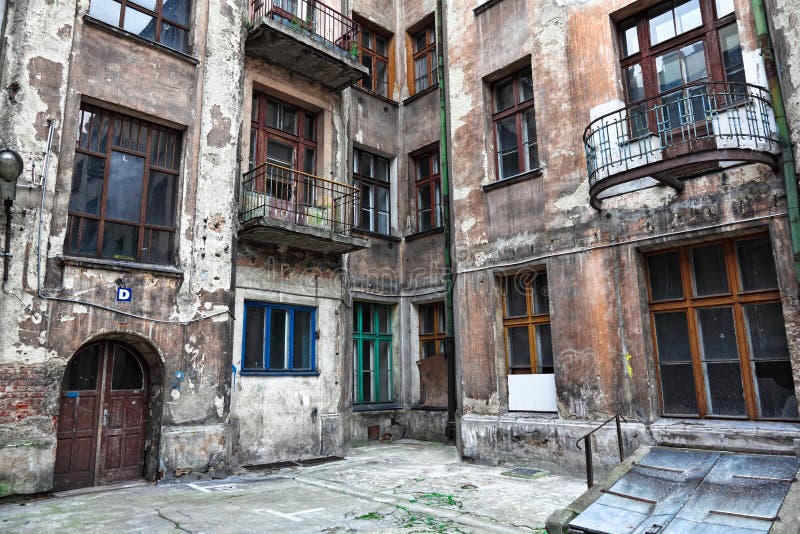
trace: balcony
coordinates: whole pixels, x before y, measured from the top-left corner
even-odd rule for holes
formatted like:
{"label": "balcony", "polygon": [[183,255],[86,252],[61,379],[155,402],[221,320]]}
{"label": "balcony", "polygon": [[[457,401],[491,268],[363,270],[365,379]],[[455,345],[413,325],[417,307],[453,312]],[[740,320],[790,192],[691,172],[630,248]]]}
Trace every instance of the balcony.
{"label": "balcony", "polygon": [[301,74],[334,90],[339,90],[353,84],[370,72],[357,61],[357,54],[359,27],[357,23],[318,0],[251,0],[249,30],[246,42],[246,54],[252,57],[259,58]]}
{"label": "balcony", "polygon": [[644,100],[604,115],[591,122],[583,134],[590,185],[590,204],[597,210],[601,209],[603,199],[658,185],[664,185],[681,192],[687,179],[747,163],[763,163],[777,169],[780,145],[769,93],[766,89],[753,85],[728,82],[703,82],[677,87],[673,92]]}
{"label": "balcony", "polygon": [[272,163],[266,163],[244,174],[240,198],[239,217],[240,221],[239,240],[258,244],[269,243],[330,254],[341,254],[370,247],[368,240],[351,235],[360,192],[352,186],[308,174]]}

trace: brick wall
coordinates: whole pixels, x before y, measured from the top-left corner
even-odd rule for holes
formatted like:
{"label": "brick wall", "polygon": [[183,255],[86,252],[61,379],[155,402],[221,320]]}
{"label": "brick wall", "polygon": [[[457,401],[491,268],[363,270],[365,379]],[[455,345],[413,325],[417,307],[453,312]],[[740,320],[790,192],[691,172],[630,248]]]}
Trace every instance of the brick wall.
{"label": "brick wall", "polygon": [[31,366],[8,365],[0,367],[0,424],[20,421],[30,416],[37,415],[44,415],[45,405],[45,396],[48,388],[58,386],[50,383],[45,368],[41,366]]}

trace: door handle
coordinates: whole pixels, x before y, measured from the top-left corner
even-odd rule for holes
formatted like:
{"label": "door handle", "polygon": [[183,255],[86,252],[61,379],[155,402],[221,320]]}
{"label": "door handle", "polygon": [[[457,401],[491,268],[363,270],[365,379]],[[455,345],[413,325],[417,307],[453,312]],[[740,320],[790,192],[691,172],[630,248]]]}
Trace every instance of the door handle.
{"label": "door handle", "polygon": [[103,412],[103,417],[102,424],[104,427],[107,426],[108,416],[108,409],[104,409]]}

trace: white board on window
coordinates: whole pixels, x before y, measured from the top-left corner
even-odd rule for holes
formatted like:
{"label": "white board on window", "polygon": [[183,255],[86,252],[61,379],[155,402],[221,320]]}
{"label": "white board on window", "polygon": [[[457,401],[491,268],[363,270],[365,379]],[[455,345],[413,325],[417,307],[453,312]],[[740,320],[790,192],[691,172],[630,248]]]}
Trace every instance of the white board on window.
{"label": "white board on window", "polygon": [[555,381],[554,374],[527,374],[523,375],[508,375],[509,411],[524,411],[557,412]]}

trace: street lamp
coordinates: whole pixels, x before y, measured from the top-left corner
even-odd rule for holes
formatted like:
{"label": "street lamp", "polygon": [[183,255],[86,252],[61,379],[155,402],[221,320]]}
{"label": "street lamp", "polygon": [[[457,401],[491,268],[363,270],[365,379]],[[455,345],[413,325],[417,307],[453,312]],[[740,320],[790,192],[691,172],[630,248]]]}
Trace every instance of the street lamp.
{"label": "street lamp", "polygon": [[10,148],[2,148],[0,151],[0,193],[4,202],[6,227],[5,230],[5,246],[2,254],[3,258],[3,284],[7,281],[8,277],[9,263],[12,255],[10,251],[11,233],[12,226],[11,215],[11,209],[13,202],[16,197],[16,183],[23,170],[23,161],[21,157],[17,152]]}

